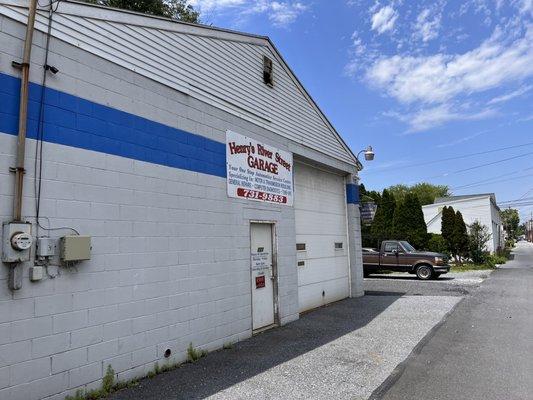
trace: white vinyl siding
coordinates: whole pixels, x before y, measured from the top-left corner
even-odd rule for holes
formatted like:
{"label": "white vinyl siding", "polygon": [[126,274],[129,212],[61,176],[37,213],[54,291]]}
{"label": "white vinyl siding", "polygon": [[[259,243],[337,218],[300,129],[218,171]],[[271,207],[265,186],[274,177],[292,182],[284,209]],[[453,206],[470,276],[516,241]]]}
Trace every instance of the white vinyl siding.
{"label": "white vinyl siding", "polygon": [[[70,3],[61,3],[58,12],[53,15],[52,36],[81,48],[107,60],[230,112],[295,142],[350,164],[354,164],[354,158],[339,137],[305,93],[266,38],[251,38],[246,42],[247,36],[222,32],[216,37],[217,32],[207,27],[193,27],[173,22],[131,14],[131,20],[145,25],[112,21],[125,14],[105,9]],[[263,59],[265,55],[273,60],[274,86],[270,87],[263,82]],[[0,9],[3,14],[21,22],[26,22],[26,9],[13,6]],[[41,12],[36,19],[36,29],[43,31],[47,30],[47,17]],[[98,17],[97,10],[105,19]],[[184,32],[187,28],[193,34]]]}
{"label": "white vinyl siding", "polygon": [[491,235],[491,239],[487,245],[488,250],[493,253],[500,246],[501,228],[501,221],[497,207],[492,202],[489,195],[484,197],[475,197],[464,199],[452,200],[445,202],[423,206],[423,211],[428,230],[427,232],[441,234],[441,224],[442,216],[441,211],[444,206],[451,206],[456,211],[460,211],[463,217],[465,224],[470,225],[476,221],[487,227]]}

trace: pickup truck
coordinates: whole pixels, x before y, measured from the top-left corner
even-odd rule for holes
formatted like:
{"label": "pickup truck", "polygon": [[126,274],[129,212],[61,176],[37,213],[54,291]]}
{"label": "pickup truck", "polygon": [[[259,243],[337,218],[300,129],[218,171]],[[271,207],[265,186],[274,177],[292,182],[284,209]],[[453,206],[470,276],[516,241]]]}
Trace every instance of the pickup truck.
{"label": "pickup truck", "polygon": [[444,254],[424,251],[418,251],[406,241],[390,240],[382,241],[380,250],[368,248],[363,248],[363,263],[364,275],[367,276],[371,273],[376,273],[382,270],[386,270],[398,272],[407,272],[411,274],[416,274],[418,278],[423,280],[436,279],[442,274],[449,272],[450,268],[448,264],[448,256]]}

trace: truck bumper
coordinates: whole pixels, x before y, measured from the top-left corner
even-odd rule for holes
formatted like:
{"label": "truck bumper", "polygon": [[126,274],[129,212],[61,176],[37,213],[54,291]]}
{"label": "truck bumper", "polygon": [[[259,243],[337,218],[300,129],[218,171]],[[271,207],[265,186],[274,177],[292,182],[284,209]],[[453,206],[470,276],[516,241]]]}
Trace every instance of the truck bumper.
{"label": "truck bumper", "polygon": [[450,268],[451,267],[447,265],[445,266],[434,266],[433,268],[435,272],[441,274],[445,274],[449,272]]}

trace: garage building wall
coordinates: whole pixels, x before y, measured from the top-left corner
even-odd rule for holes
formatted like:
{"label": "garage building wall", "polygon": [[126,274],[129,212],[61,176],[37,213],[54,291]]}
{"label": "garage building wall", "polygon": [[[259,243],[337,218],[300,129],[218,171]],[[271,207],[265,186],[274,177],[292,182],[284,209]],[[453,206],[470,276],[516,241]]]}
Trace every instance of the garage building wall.
{"label": "garage building wall", "polygon": [[[45,95],[45,134],[41,213],[44,226],[73,228],[92,237],[92,259],[73,268],[50,269],[44,280],[32,283],[28,277],[29,262],[24,267],[23,289],[12,292],[7,289],[8,266],[0,267],[0,399],[61,399],[81,387],[91,389],[99,386],[107,365],[111,365],[122,381],[144,375],[158,363],[183,361],[189,344],[208,350],[251,336],[250,255],[250,220],[264,220],[276,222],[280,319],[281,325],[297,319],[300,310],[296,250],[296,213],[321,210],[316,200],[295,197],[302,209],[227,198],[226,192],[224,142],[227,128],[339,170],[353,171],[355,167],[288,139],[254,123],[124,68],[61,40],[52,37],[48,64],[58,66],[60,73],[49,75]],[[15,162],[19,85],[18,72],[10,64],[21,59],[25,25],[0,15],[0,220],[11,220],[13,177],[8,171]],[[297,185],[316,191],[318,198],[330,205],[323,232],[328,241],[343,240],[345,248],[334,253],[333,242],[317,258],[332,265],[326,274],[326,301],[333,301],[349,295],[348,252],[346,233],[346,200],[343,174],[298,164],[295,170]],[[35,231],[34,163],[36,126],[40,97],[45,36],[36,30],[32,52],[29,123],[23,213]],[[315,226],[302,224],[300,234],[316,235]],[[308,280],[309,288],[319,289],[318,274]],[[67,230],[47,232],[56,238],[71,232]],[[173,354],[166,362],[162,355],[168,347]]]}
{"label": "garage building wall", "polygon": [[[42,224],[54,227],[67,226],[92,236],[92,259],[71,269],[59,268],[59,276],[32,283],[28,277],[28,264],[24,266],[23,289],[12,292],[7,289],[8,266],[1,265],[0,274],[0,398],[9,400],[60,399],[81,387],[94,388],[99,386],[106,367],[111,364],[121,381],[144,375],[158,363],[184,361],[188,344],[209,350],[219,348],[225,343],[251,337],[249,220],[255,219],[276,221],[278,238],[279,304],[282,324],[298,318],[297,281],[293,208],[227,198],[225,178],[216,172],[225,169],[218,162],[226,129],[243,132],[280,148],[287,148],[287,143],[258,127],[59,41],[51,40],[50,64],[61,66],[61,73],[49,79],[51,88],[44,97],[47,102],[44,153],[43,191],[41,206]],[[2,108],[0,123],[0,217],[3,222],[11,219],[13,178],[8,172],[15,160],[19,81],[10,63],[20,59],[25,26],[1,17],[0,47],[0,92]],[[163,149],[158,152],[151,145],[160,137],[146,127],[165,129],[186,140],[190,170],[171,167]],[[33,172],[35,141],[28,139],[23,213],[26,219],[34,223],[35,208]],[[32,82],[40,82],[44,37],[36,31],[31,78]],[[113,132],[120,136],[113,140],[107,118],[119,115],[134,126],[117,126]],[[30,112],[35,112],[39,86],[32,85]],[[118,142],[120,154],[127,149],[136,149],[128,156],[112,154],[109,150]],[[192,160],[199,148],[206,153],[202,163],[207,169]],[[162,355],[167,348],[173,351],[167,362]],[[71,232],[65,230],[48,234],[58,237]],[[120,88],[106,84],[120,78]],[[134,148],[128,138],[140,139]],[[141,160],[139,154],[154,158]],[[30,119],[30,131],[36,127]]]}

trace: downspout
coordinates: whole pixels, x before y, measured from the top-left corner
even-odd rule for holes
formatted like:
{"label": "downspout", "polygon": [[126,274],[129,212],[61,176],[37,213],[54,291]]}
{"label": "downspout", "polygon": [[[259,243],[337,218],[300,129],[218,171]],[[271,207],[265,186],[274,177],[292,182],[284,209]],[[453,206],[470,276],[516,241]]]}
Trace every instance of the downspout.
{"label": "downspout", "polygon": [[13,221],[22,221],[22,211],[23,183],[25,159],[25,150],[27,127],[28,96],[29,88],[29,76],[31,52],[37,4],[37,0],[30,0],[27,27],[24,45],[24,50],[21,67],[22,74],[21,81],[19,115],[19,124],[17,146],[16,166],[14,170],[15,174],[13,214]]}

